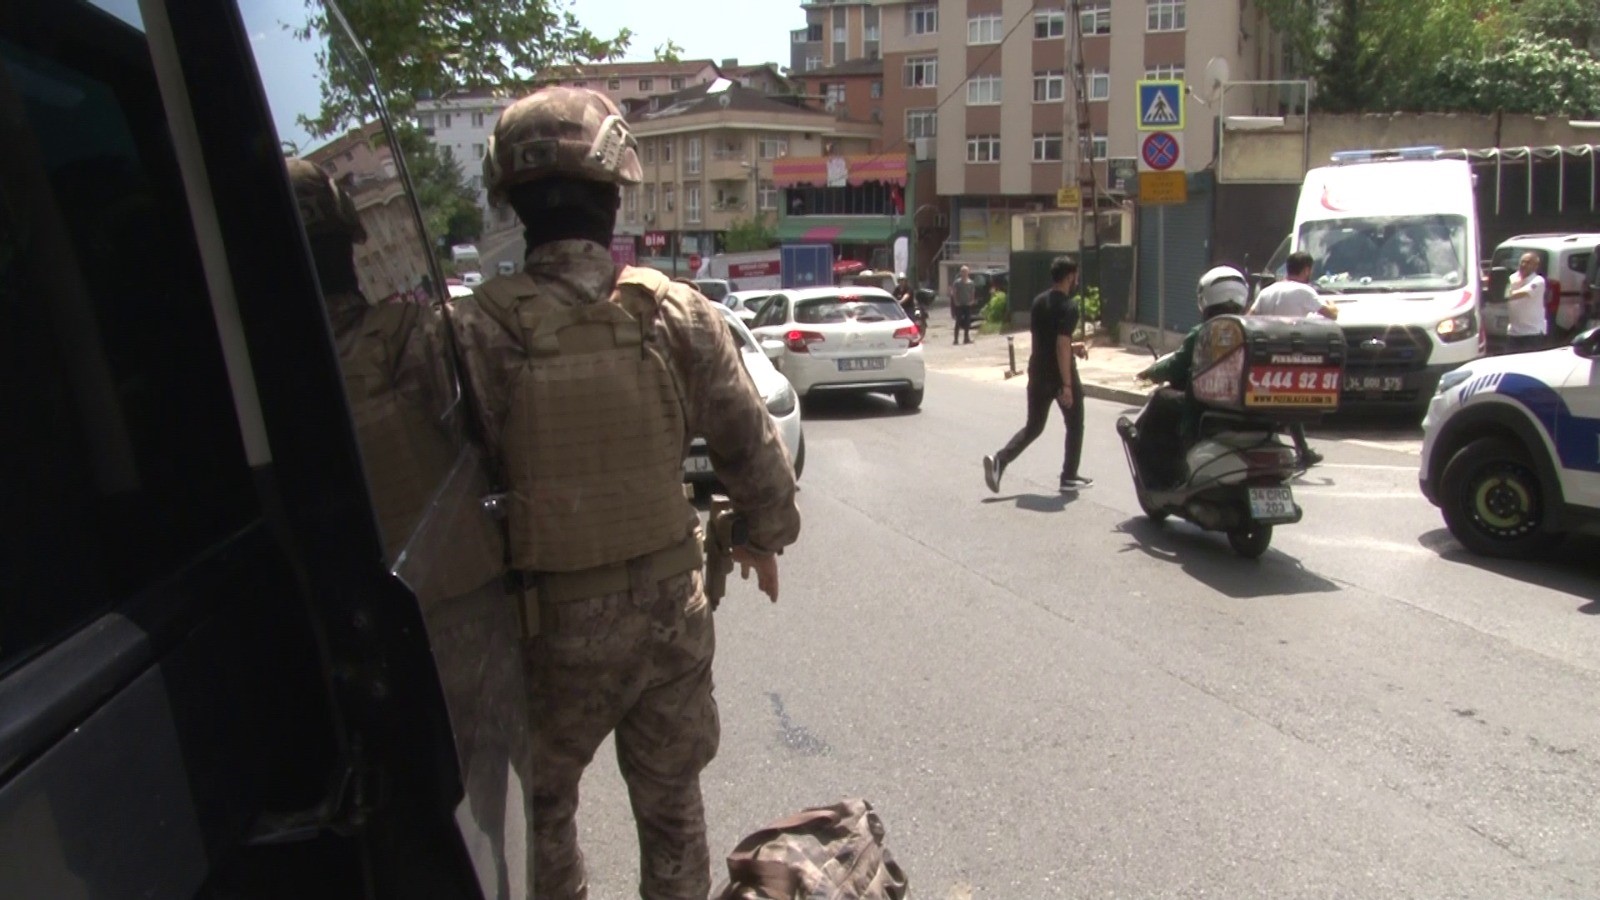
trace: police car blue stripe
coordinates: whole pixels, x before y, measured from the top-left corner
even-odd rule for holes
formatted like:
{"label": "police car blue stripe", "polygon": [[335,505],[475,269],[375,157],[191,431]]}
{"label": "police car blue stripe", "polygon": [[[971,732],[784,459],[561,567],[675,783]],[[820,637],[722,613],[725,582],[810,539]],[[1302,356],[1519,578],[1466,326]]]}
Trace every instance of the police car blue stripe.
{"label": "police car blue stripe", "polygon": [[1562,467],[1573,470],[1600,473],[1600,419],[1578,416],[1572,412],[1558,392],[1538,379],[1517,373],[1505,373],[1494,390],[1523,404],[1540,424],[1555,446]]}

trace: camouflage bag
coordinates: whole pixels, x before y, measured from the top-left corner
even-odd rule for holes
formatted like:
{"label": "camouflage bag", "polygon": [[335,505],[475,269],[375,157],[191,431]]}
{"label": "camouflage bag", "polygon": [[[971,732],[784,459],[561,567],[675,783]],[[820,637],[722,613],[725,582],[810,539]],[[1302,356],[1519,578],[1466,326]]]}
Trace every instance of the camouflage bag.
{"label": "camouflage bag", "polygon": [[713,894],[712,900],[905,900],[908,880],[883,843],[885,828],[868,801],[850,798],[830,806],[810,808],[788,818],[775,821],[745,837],[727,858],[729,881]]}

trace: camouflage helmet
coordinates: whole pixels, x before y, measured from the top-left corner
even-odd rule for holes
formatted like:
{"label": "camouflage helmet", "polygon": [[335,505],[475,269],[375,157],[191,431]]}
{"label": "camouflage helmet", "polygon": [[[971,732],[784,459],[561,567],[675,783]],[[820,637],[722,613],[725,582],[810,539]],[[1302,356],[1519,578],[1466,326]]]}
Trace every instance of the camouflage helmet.
{"label": "camouflage helmet", "polygon": [[354,243],[364,243],[367,237],[352,199],[319,167],[303,159],[289,156],[286,165],[298,208],[308,236],[314,237],[332,235],[347,237]]}
{"label": "camouflage helmet", "polygon": [[489,140],[483,163],[484,183],[493,202],[503,202],[510,187],[559,174],[613,185],[633,185],[642,182],[643,172],[636,150],[637,143],[617,107],[606,95],[591,90],[556,86],[543,88],[515,102],[502,113]]}

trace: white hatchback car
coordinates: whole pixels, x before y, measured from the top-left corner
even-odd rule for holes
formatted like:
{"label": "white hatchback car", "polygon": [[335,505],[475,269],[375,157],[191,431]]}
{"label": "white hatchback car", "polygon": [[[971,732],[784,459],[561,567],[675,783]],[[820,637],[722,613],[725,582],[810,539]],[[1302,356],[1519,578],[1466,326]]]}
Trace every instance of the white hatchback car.
{"label": "white hatchback car", "polygon": [[[798,478],[805,464],[805,446],[797,395],[787,378],[777,370],[761,349],[756,339],[731,309],[714,303],[725,319],[745,367],[767,407]],[[695,438],[685,462],[685,479],[697,484],[711,484],[717,480],[703,439]]]}
{"label": "white hatchback car", "polygon": [[889,292],[870,287],[847,286],[785,290],[775,293],[762,308],[750,330],[802,398],[828,393],[885,393],[893,396],[902,410],[916,411],[923,402],[926,370],[920,331]]}

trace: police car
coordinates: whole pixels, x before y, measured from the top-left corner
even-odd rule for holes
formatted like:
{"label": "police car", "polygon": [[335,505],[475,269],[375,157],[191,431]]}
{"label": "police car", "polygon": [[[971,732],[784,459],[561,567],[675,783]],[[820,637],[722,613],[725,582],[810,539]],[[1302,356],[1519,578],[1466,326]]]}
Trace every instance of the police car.
{"label": "police car", "polygon": [[1485,555],[1519,557],[1550,547],[1565,533],[1600,534],[1600,360],[1600,327],[1576,336],[1570,345],[1541,352],[1492,357],[1470,362],[1443,375],[1424,422],[1424,441],[1419,478],[1423,494],[1440,509],[1451,532],[1468,550]]}

